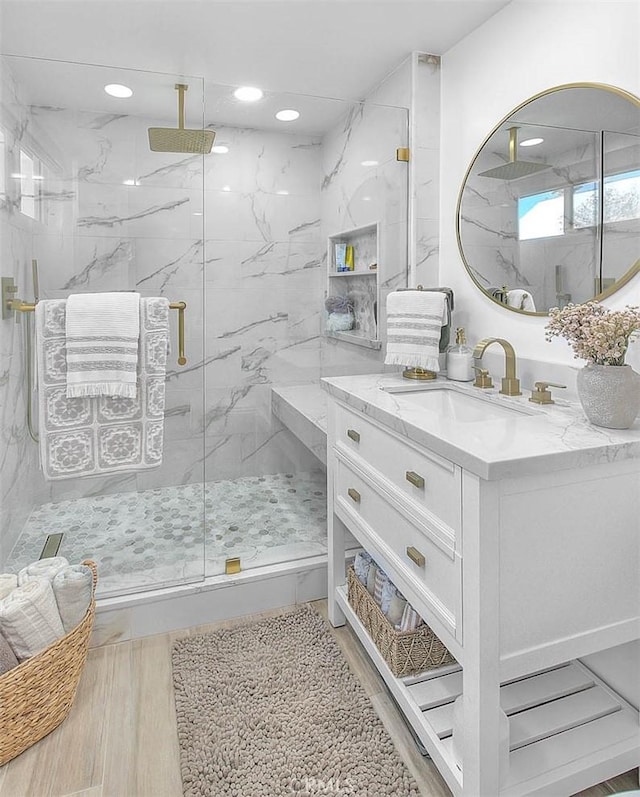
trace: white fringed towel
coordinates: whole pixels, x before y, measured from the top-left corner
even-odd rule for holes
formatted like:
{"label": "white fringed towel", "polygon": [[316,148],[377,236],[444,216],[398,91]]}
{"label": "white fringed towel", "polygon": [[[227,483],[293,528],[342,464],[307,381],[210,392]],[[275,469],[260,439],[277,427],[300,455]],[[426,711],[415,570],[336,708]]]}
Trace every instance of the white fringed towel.
{"label": "white fringed towel", "polygon": [[66,303],[66,325],[67,397],[115,396],[136,398],[138,350],[140,329],[139,292],[117,292],[113,293],[71,294]]}
{"label": "white fringed towel", "polygon": [[21,586],[35,578],[43,578],[51,582],[58,572],[69,565],[68,561],[65,557],[59,556],[41,559],[34,562],[19,571],[18,576],[18,584]]}
{"label": "white fringed towel", "polygon": [[0,633],[0,675],[1,675],[18,665],[18,661],[11,647],[4,637]]}
{"label": "white fringed towel", "polygon": [[419,368],[435,372],[439,372],[439,344],[442,326],[446,321],[447,314],[446,305],[446,294],[440,292],[413,290],[391,292],[387,298],[387,344],[385,364]]}
{"label": "white fringed towel", "polygon": [[85,565],[71,565],[64,568],[57,573],[52,582],[52,586],[58,609],[66,634],[77,626],[84,617],[90,604],[92,594],[93,576],[91,569]]}
{"label": "white fringed towel", "polygon": [[18,587],[0,602],[0,631],[20,662],[38,653],[64,635],[64,629],[58,610],[51,583],[44,578],[35,578]]}
{"label": "white fringed towel", "polygon": [[1,573],[0,576],[0,599],[5,597],[14,589],[18,586],[18,582],[16,574],[5,573]]}

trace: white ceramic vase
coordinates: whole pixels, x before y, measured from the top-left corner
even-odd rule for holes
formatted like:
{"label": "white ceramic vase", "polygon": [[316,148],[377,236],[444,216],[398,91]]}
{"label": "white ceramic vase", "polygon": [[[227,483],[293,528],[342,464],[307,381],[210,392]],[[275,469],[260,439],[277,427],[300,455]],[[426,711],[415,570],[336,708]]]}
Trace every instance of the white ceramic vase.
{"label": "white ceramic vase", "polygon": [[595,425],[607,428],[626,429],[632,426],[640,410],[640,376],[628,365],[615,366],[589,364],[577,373],[577,384],[578,396],[588,420]]}

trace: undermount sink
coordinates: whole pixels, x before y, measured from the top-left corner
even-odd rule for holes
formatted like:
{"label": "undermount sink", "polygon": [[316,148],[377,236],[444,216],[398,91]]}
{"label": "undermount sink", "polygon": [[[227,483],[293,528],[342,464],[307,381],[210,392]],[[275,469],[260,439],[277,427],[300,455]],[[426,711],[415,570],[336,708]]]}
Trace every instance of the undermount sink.
{"label": "undermount sink", "polygon": [[491,400],[478,397],[449,388],[432,388],[426,387],[421,389],[387,388],[387,392],[393,393],[398,400],[416,406],[443,417],[450,418],[457,423],[474,423],[531,416],[533,413],[524,409],[498,404]]}

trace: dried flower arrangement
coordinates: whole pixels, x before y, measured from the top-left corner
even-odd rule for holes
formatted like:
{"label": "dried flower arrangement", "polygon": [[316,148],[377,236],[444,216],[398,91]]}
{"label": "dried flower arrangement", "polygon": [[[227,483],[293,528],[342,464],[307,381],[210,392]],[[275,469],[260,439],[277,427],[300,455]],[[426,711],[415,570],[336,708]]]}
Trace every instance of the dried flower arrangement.
{"label": "dried flower arrangement", "polygon": [[575,358],[582,358],[596,365],[623,366],[630,337],[635,331],[640,330],[640,307],[627,307],[623,310],[609,310],[599,303],[592,301],[579,305],[570,304],[561,309],[553,308],[549,312],[550,320],[546,327],[545,335],[547,342],[558,336],[564,337],[572,346]]}

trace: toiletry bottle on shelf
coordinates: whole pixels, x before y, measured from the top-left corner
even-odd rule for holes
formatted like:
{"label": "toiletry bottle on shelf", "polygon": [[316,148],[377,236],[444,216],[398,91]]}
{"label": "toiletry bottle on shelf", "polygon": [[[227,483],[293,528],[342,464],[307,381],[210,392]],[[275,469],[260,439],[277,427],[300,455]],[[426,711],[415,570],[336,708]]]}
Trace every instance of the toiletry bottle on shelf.
{"label": "toiletry bottle on shelf", "polygon": [[474,377],[473,368],[473,353],[471,348],[466,345],[466,338],[464,328],[456,328],[456,343],[451,345],[447,349],[447,378],[451,380],[460,381],[472,381]]}

